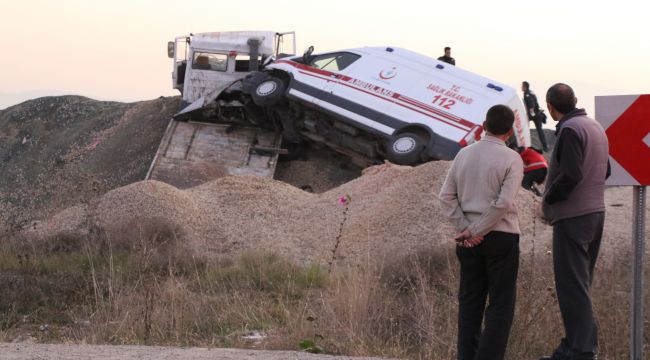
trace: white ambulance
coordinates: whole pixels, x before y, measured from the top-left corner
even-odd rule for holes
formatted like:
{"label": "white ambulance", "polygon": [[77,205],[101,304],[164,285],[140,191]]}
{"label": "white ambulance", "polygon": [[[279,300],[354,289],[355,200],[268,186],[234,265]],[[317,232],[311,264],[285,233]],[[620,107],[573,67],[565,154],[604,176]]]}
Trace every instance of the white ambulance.
{"label": "white ambulance", "polygon": [[244,94],[248,94],[257,106],[274,110],[283,126],[285,137],[297,136],[320,142],[346,154],[374,161],[385,159],[401,164],[414,164],[432,159],[451,160],[461,148],[479,139],[487,110],[496,103],[509,106],[515,113],[515,133],[513,141],[519,146],[530,146],[530,136],[524,107],[514,88],[429,57],[404,49],[393,47],[369,47],[315,54],[311,46],[302,56],[281,58],[266,66],[263,71],[250,74],[243,82]]}

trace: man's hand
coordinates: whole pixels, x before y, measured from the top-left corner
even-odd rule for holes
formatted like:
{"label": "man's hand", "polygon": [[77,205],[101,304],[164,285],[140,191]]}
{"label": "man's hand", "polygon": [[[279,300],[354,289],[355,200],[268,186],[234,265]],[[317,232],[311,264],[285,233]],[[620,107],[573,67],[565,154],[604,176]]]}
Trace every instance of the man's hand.
{"label": "man's hand", "polygon": [[459,243],[471,238],[473,236],[467,228],[460,233],[455,236],[454,239],[457,243]]}
{"label": "man's hand", "polygon": [[458,246],[468,248],[473,247],[479,244],[484,240],[483,236],[473,236],[469,230],[465,228],[465,230],[458,234],[454,238]]}
{"label": "man's hand", "polygon": [[483,242],[484,238],[483,236],[476,236],[457,244],[462,247],[469,248],[476,246]]}

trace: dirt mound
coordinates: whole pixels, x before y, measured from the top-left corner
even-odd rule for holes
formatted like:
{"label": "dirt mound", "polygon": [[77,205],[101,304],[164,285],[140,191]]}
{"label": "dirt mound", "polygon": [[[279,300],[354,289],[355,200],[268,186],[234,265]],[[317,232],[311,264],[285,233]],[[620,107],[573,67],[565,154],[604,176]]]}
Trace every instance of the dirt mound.
{"label": "dirt mound", "polygon": [[299,157],[289,161],[285,159],[277,164],[276,171],[274,178],[290,184],[307,191],[317,193],[322,193],[354,179],[360,176],[362,169],[356,165],[352,164],[348,158],[328,148],[314,144],[305,144]]}
{"label": "dirt mound", "polygon": [[[95,224],[111,234],[129,226],[157,221],[174,225],[185,239],[184,243],[196,254],[206,254],[211,256],[230,255],[244,250],[257,249],[279,253],[304,263],[319,263],[325,265],[330,263],[353,264],[381,262],[410,255],[430,246],[450,246],[453,230],[438,211],[437,195],[448,167],[449,162],[431,162],[417,167],[410,167],[387,164],[366,169],[364,175],[341,186],[321,194],[313,194],[276,180],[257,177],[227,177],[187,190],[180,190],[160,182],[144,181],[110,191],[88,206],[72,208],[30,229],[30,233],[51,237],[60,234],[83,236],[88,231],[84,224]],[[522,191],[518,199],[524,232],[531,235],[531,223],[525,220],[533,213],[534,205],[532,194]],[[344,206],[338,201],[341,196],[349,196],[350,202]]]}
{"label": "dirt mound", "polygon": [[0,216],[9,227],[24,226],[31,220],[50,216],[56,212],[76,204],[85,202],[109,190],[143,179],[170,117],[177,108],[179,97],[165,98],[134,103],[104,102],[77,96],[46,97],[28,101],[0,112],[0,207]]}
{"label": "dirt mound", "polygon": [[[69,208],[47,221],[34,224],[28,231],[33,236],[44,238],[75,234],[82,236],[88,232],[88,224],[99,226],[110,234],[139,224],[164,223],[176,228],[194,255],[229,256],[245,250],[261,250],[279,253],[302,263],[339,264],[350,265],[391,261],[416,253],[421,249],[439,246],[453,246],[451,240],[454,231],[439,211],[437,196],[450,162],[431,162],[415,167],[386,164],[366,169],[362,176],[329,191],[319,194],[310,193],[280,181],[252,176],[229,176],[185,191],[157,181],[143,181],[113,190],[87,205]],[[604,257],[616,254],[615,250],[628,248],[631,228],[631,205],[629,188],[609,188],[606,195],[607,216]],[[551,227],[543,225],[534,216],[539,200],[530,193],[522,190],[516,198],[522,235],[520,244],[523,251],[544,253],[550,250]],[[340,196],[349,196],[350,202],[343,206],[339,201]]]}

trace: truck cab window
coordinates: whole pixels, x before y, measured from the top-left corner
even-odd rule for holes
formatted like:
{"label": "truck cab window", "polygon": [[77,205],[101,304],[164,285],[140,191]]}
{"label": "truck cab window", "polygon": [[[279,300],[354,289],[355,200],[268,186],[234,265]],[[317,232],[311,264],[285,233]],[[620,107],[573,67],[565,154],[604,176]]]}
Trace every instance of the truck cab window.
{"label": "truck cab window", "polygon": [[360,56],[352,53],[342,52],[344,53],[325,54],[316,56],[311,62],[310,65],[317,68],[332,71],[339,71],[344,69],[361,57]]}
{"label": "truck cab window", "polygon": [[192,65],[192,69],[204,70],[223,71],[227,71],[227,55],[223,54],[218,54],[198,52],[194,53]]}
{"label": "truck cab window", "polygon": [[[237,55],[235,59],[235,72],[246,72],[250,71],[250,56],[248,55]],[[261,56],[258,56],[258,66],[260,66],[262,61]]]}

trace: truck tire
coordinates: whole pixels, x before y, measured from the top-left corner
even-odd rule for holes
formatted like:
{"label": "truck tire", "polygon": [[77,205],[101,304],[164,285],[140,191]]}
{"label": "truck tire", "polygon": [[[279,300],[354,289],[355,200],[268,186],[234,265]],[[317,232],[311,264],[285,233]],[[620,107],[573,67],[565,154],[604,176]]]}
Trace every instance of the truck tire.
{"label": "truck tire", "polygon": [[413,133],[405,132],[395,136],[386,144],[386,153],[388,160],[394,163],[404,165],[412,165],[418,163],[421,159],[421,153],[425,146],[424,141],[421,136]]}
{"label": "truck tire", "polygon": [[268,77],[255,86],[254,90],[251,94],[254,103],[261,107],[268,107],[276,104],[282,97],[284,93],[285,87],[284,83],[280,79],[272,77]]}
{"label": "truck tire", "polygon": [[244,78],[242,80],[242,93],[249,95],[254,92],[256,86],[263,81],[269,78],[269,75],[265,73],[257,71],[258,72],[253,72],[249,74]]}

